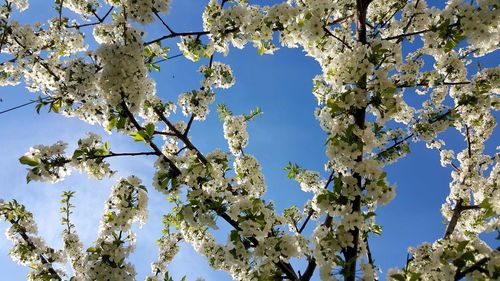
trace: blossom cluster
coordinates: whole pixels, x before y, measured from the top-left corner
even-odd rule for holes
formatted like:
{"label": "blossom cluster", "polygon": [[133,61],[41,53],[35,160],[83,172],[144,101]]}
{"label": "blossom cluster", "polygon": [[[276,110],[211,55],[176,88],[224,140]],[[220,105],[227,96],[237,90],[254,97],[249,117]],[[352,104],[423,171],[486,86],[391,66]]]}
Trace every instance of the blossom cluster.
{"label": "blossom cluster", "polygon": [[247,146],[248,140],[248,134],[246,130],[246,125],[245,116],[240,115],[238,116],[226,116],[224,120],[224,137],[228,140],[229,146],[231,153],[237,156],[241,154],[241,150]]}
{"label": "blossom cluster", "polygon": [[[9,202],[0,201],[0,218],[12,224],[5,235],[14,243],[11,252],[12,258],[21,264],[26,265],[34,270],[28,274],[28,280],[60,280],[67,275],[62,268],[55,264],[64,265],[69,260],[74,273],[71,279],[78,280],[135,280],[135,269],[126,259],[135,248],[135,237],[131,227],[133,222],[138,222],[142,225],[146,221],[148,213],[147,208],[148,199],[145,188],[137,177],[131,176],[126,179],[120,179],[112,189],[112,193],[106,203],[104,213],[97,238],[93,246],[83,250],[83,245],[71,222],[70,215],[72,206],[69,200],[73,196],[73,192],[65,193],[62,200],[63,222],[68,227],[63,232],[63,250],[56,250],[48,247],[45,243],[37,234],[37,227],[30,212],[26,210],[24,206],[15,201]],[[169,249],[163,252],[172,251],[173,247]]]}
{"label": "blossom cluster", "polygon": [[[29,90],[43,92],[49,100],[39,100],[38,109],[47,104],[52,110],[131,135],[151,148],[156,156],[153,186],[176,205],[168,216],[167,234],[159,240],[159,258],[152,265],[153,275],[147,280],[160,280],[168,275],[166,266],[178,250],[177,242],[182,239],[208,258],[210,265],[228,272],[237,280],[260,280],[284,276],[291,280],[311,278],[317,266],[321,280],[336,280],[341,273],[346,280],[354,280],[359,272],[364,280],[377,280],[377,267],[371,257],[368,242],[372,234],[380,235],[381,229],[376,220],[377,207],[388,203],[395,197],[395,188],[389,184],[383,167],[409,154],[409,141],[421,141],[440,151],[441,165],[452,168],[450,192],[441,210],[448,226],[442,239],[410,249],[411,259],[404,270],[392,269],[387,277],[394,280],[491,279],[500,277],[498,249],[491,249],[479,236],[482,232],[499,230],[498,156],[486,155],[485,144],[492,135],[496,122],[493,111],[499,109],[500,67],[482,68],[472,75],[471,58],[490,54],[498,49],[500,19],[496,2],[487,0],[465,3],[460,0],[447,1],[443,9],[429,7],[425,1],[360,1],[292,0],[266,7],[244,1],[210,0],[203,13],[203,31],[175,33],[159,14],[168,12],[170,0],[134,0],[112,1],[76,0],[60,1],[59,16],[49,20],[47,25],[23,25],[10,17],[12,5],[19,10],[26,10],[27,1],[9,0],[0,11],[0,17],[4,23],[1,49],[14,58],[0,65],[0,85],[15,85],[24,82]],[[299,47],[319,64],[321,71],[314,79],[313,93],[318,102],[315,116],[327,137],[325,144],[327,180],[320,172],[290,166],[289,177],[298,181],[301,189],[313,195],[301,210],[294,205],[281,216],[275,211],[273,203],[261,199],[267,189],[260,164],[255,157],[244,152],[249,142],[247,123],[254,116],[234,115],[227,110],[222,113],[223,132],[231,154],[215,150],[205,156],[188,137],[192,121],[205,120],[215,99],[213,88],[227,89],[235,83],[231,67],[213,60],[216,52],[228,55],[231,46],[242,48],[251,43],[261,55],[275,53],[278,42],[283,47]],[[77,280],[131,280],[135,278],[134,268],[126,259],[132,250],[135,239],[131,229],[132,222],[144,223],[147,216],[145,188],[136,177],[118,180],[106,205],[96,245],[82,253],[82,245],[76,233],[68,230],[64,235],[65,251],[73,266]],[[100,179],[113,173],[103,158],[115,156],[97,135],[91,134],[80,141],[72,157],[65,156],[66,144],[59,142],[52,146],[35,146],[19,160],[29,167],[28,180],[59,181],[69,173],[67,163]],[[197,69],[204,75],[200,90],[179,94],[177,102],[160,100],[148,71],[154,57],[166,55],[160,41],[180,36],[179,49],[191,62],[210,57],[210,63]],[[63,261],[63,255],[49,249],[37,238],[30,216],[20,206],[0,202],[0,210],[23,215],[10,235],[14,242],[14,257],[28,264],[24,257],[26,251],[35,270],[31,277],[60,274],[50,261]],[[82,24],[63,17],[61,7],[82,15],[85,21],[94,16],[98,22],[90,24],[97,47],[92,50],[86,43]],[[439,134],[451,127],[456,128],[466,141],[466,148],[459,153],[448,148]],[[142,27],[159,19],[169,34],[148,42]],[[218,229],[218,217],[232,226],[226,245],[218,242],[211,231]],[[290,258],[306,258],[308,265],[302,276],[297,274],[290,263]],[[169,121],[176,108],[176,103],[190,120]],[[113,6],[104,18],[96,15],[105,3]],[[311,221],[316,221],[309,238],[301,233]],[[420,106],[408,101],[415,92],[424,101]],[[407,43],[417,46],[411,53],[406,50]]]}
{"label": "blossom cluster", "polygon": [[94,133],[87,133],[87,138],[79,139],[77,149],[73,152],[71,165],[79,170],[87,172],[88,174],[97,179],[101,179],[106,176],[111,176],[114,172],[110,168],[109,163],[103,161],[103,157],[109,154],[109,150],[107,142],[103,143],[101,137]]}
{"label": "blossom cluster", "polygon": [[68,145],[60,140],[52,146],[38,145],[33,147],[24,155],[19,159],[22,164],[32,167],[28,169],[27,181],[42,181],[55,183],[62,180],[71,173],[72,168],[84,171],[90,176],[99,179],[112,176],[114,172],[110,168],[109,163],[105,162],[104,158],[115,155],[109,150],[108,143],[102,141],[101,137],[94,133],[87,133],[87,138],[79,139],[78,146],[74,151],[72,156],[65,155],[65,151]]}
{"label": "blossom cluster", "polygon": [[27,280],[47,280],[56,279],[60,276],[66,275],[63,269],[53,267],[56,263],[66,263],[66,257],[63,251],[56,250],[48,246],[42,238],[38,236],[38,229],[31,213],[21,204],[14,200],[11,202],[5,202],[0,199],[0,219],[4,220],[12,224],[7,230],[5,234],[7,238],[11,241],[13,245],[10,251],[10,255],[13,260],[21,265],[30,267],[32,270],[27,276]]}
{"label": "blossom cluster", "polygon": [[59,140],[56,144],[49,146],[41,145],[37,145],[31,148],[25,155],[20,158],[20,163],[35,167],[28,170],[27,179],[28,182],[33,180],[38,181],[46,181],[55,183],[61,180],[72,172],[65,166],[69,161],[64,154],[67,147],[67,144]]}
{"label": "blossom cluster", "polygon": [[105,205],[104,215],[101,221],[97,239],[94,243],[94,247],[86,251],[89,253],[82,259],[81,267],[74,270],[81,273],[83,280],[105,280],[109,279],[124,280],[134,280],[136,275],[133,265],[125,260],[130,253],[135,249],[135,235],[131,230],[132,223],[137,222],[144,224],[147,217],[147,204],[148,200],[146,192],[139,179],[135,176],[131,176],[126,179],[121,179],[113,186],[111,195]]}

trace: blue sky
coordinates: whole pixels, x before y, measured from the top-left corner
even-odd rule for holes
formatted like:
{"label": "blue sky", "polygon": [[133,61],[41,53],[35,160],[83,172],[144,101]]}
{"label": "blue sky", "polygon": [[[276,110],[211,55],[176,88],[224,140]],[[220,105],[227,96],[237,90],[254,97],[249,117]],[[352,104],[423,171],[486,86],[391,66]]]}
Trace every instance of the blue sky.
{"label": "blue sky", "polygon": [[[304,168],[322,171],[326,158],[324,151],[325,135],[312,115],[317,102],[311,93],[313,77],[321,72],[313,58],[305,57],[301,49],[282,49],[272,56],[259,56],[254,48],[249,46],[243,50],[232,50],[227,58],[217,54],[215,59],[230,64],[236,77],[236,85],[228,90],[218,91],[216,103],[225,102],[236,114],[247,113],[258,105],[264,113],[249,124],[250,141],[246,152],[255,156],[261,163],[268,188],[265,198],[274,201],[278,211],[293,204],[302,205],[310,196],[300,191],[298,184],[288,179],[283,169],[289,161],[298,163]],[[59,196],[63,190],[76,190],[74,222],[87,247],[95,238],[104,203],[109,194],[111,186],[119,176],[138,175],[148,186],[153,171],[152,158],[111,159],[112,168],[120,172],[112,179],[96,181],[76,172],[61,183],[50,185],[33,182],[27,185],[25,180],[26,170],[17,161],[34,144],[52,144],[59,140],[69,143],[71,152],[79,138],[89,131],[97,133],[110,142],[113,152],[144,151],[145,147],[132,141],[130,137],[115,134],[107,135],[101,128],[51,113],[36,114],[33,105],[0,116],[1,140],[0,199],[17,199],[32,211],[39,225],[40,234],[54,247],[60,247]],[[383,271],[382,278],[389,267],[401,267],[405,263],[407,247],[439,239],[446,229],[439,210],[448,193],[451,169],[440,167],[438,153],[425,148],[424,143],[411,144],[412,154],[387,168],[389,182],[397,184],[396,198],[388,205],[378,209],[378,221],[385,228],[381,237],[373,237],[370,241],[375,260]],[[150,188],[150,219],[147,225],[138,231],[137,251],[131,257],[138,273],[139,281],[150,271],[149,263],[155,259],[157,253],[154,241],[160,237],[161,217],[170,207],[162,195]],[[201,77],[196,71],[200,64],[179,57],[161,65],[161,72],[152,74],[158,85],[158,93],[162,98],[176,101],[178,94],[198,88]],[[226,273],[213,271],[208,266],[206,260],[195,253],[190,246],[184,246],[169,268],[177,281],[185,274],[190,281],[202,276],[207,280],[231,280]],[[174,1],[166,19],[176,31],[201,30],[201,11],[206,1]],[[222,132],[222,124],[217,118],[213,104],[211,114],[206,121],[193,123],[192,141],[205,153],[218,147],[228,151]],[[0,272],[11,280],[24,280],[27,270],[13,263],[8,256],[9,242],[2,236],[0,240]],[[5,87],[0,89],[0,111],[36,98],[37,94],[29,93],[22,87]],[[30,20],[55,15],[55,11],[43,1],[32,1],[30,10],[26,14],[30,16]],[[465,145],[459,133],[450,131],[444,135],[456,149]],[[497,132],[486,146],[492,152],[500,139]],[[497,56],[484,61],[485,66],[496,66],[499,60]],[[163,31],[160,25],[149,28],[151,37]],[[177,54],[176,40],[166,42],[172,49],[172,55]],[[4,231],[8,225],[0,222],[0,231]],[[48,12],[34,14],[36,10]],[[271,3],[280,1],[257,1]]]}

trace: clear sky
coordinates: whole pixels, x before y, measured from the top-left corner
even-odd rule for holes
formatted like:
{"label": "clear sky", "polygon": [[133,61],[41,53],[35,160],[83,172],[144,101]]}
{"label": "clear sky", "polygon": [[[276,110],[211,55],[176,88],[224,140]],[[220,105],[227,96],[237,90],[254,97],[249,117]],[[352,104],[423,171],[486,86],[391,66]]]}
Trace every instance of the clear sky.
{"label": "clear sky", "polygon": [[[305,57],[301,49],[281,49],[272,56],[259,56],[254,48],[249,46],[243,50],[232,50],[227,58],[219,54],[214,59],[231,64],[237,83],[228,90],[217,90],[216,103],[225,102],[235,114],[247,113],[258,105],[264,113],[249,124],[250,141],[246,152],[255,156],[261,163],[268,188],[265,199],[275,201],[278,211],[295,203],[300,207],[310,197],[301,191],[297,183],[288,179],[283,169],[289,161],[297,163],[304,168],[322,171],[326,159],[324,148],[326,136],[312,114],[317,103],[311,92],[313,77],[321,72],[313,58]],[[53,185],[34,182],[27,185],[25,180],[26,170],[17,160],[34,144],[52,144],[59,140],[69,143],[70,149],[75,147],[77,140],[90,131],[97,133],[110,142],[112,152],[144,151],[145,147],[132,141],[130,137],[116,134],[108,135],[100,128],[52,113],[35,114],[34,105],[0,115],[0,166],[0,197],[6,200],[15,199],[26,205],[33,212],[41,234],[51,246],[61,247],[60,233],[63,229],[59,222],[59,197],[63,190],[76,190],[74,222],[87,247],[96,237],[99,220],[103,212],[103,204],[117,178],[135,174],[150,186],[153,169],[151,157],[110,160],[113,169],[120,171],[111,179],[96,181],[76,172],[62,182]],[[389,268],[404,266],[408,246],[416,246],[425,241],[431,242],[441,237],[446,229],[439,210],[448,193],[451,169],[440,167],[438,151],[426,149],[424,143],[411,144],[412,153],[387,169],[389,181],[397,184],[396,197],[390,204],[378,210],[378,222],[384,227],[382,237],[373,237],[370,241],[376,264],[382,269],[382,280]],[[155,259],[157,252],[154,241],[160,237],[161,216],[171,208],[163,196],[150,187],[150,220],[144,228],[137,231],[137,250],[131,257],[138,273],[138,281],[151,271],[149,264]],[[151,74],[157,82],[159,97],[176,102],[178,94],[198,88],[202,77],[195,71],[201,63],[192,63],[182,57],[161,64],[161,72]],[[184,246],[169,268],[176,281],[186,274],[190,281],[202,276],[207,280],[231,280],[226,273],[213,271],[209,268],[205,258],[201,257],[189,246]],[[172,0],[173,4],[166,19],[176,31],[201,31],[201,12],[206,1]],[[228,151],[222,132],[222,124],[217,118],[214,104],[210,115],[206,121],[193,123],[192,141],[205,153],[218,147]],[[0,240],[0,280],[7,276],[9,280],[24,280],[27,270],[13,263],[8,256],[9,242],[2,236]],[[22,86],[0,88],[0,111],[36,98],[38,94],[28,93]],[[29,21],[57,15],[49,1],[31,1],[31,8],[22,19]],[[461,149],[465,145],[462,138],[457,132],[450,131],[444,135],[454,148]],[[497,132],[486,146],[490,154],[499,142],[500,138]],[[160,25],[148,28],[151,38],[163,31]],[[483,62],[485,67],[498,65],[498,55]],[[178,54],[176,39],[165,43],[172,48],[171,55]],[[0,223],[2,233],[8,224]],[[273,3],[280,1],[251,1]],[[408,98],[413,99],[412,94],[408,91]]]}

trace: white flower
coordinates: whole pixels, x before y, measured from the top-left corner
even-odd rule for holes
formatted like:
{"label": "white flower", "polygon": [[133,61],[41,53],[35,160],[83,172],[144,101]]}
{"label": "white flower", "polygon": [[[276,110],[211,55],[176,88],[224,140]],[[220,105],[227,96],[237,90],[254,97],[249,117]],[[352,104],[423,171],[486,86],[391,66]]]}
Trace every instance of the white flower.
{"label": "white flower", "polygon": [[233,155],[237,156],[241,154],[241,149],[247,146],[248,140],[248,134],[246,130],[246,124],[245,117],[240,115],[241,116],[226,116],[224,120],[224,136],[228,142],[230,150]]}

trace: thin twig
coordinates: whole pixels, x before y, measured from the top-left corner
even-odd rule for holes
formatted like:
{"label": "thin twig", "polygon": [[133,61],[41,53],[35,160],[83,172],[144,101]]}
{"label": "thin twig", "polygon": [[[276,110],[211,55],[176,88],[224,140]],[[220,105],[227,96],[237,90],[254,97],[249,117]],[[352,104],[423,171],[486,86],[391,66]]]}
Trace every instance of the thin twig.
{"label": "thin twig", "polygon": [[154,62],[152,62],[152,64],[156,64],[172,59],[183,56],[183,54],[178,54],[165,58],[161,59]]}
{"label": "thin twig", "polygon": [[[429,86],[429,82],[425,81],[423,81],[413,85],[409,84],[405,84],[395,85],[396,88],[405,88],[418,87],[422,87]],[[433,85],[434,86],[438,86],[447,85],[451,86],[458,85],[464,85],[471,84],[471,81],[456,81],[458,82],[443,81],[443,82]]]}
{"label": "thin twig", "polygon": [[153,12],[155,15],[167,29],[171,34],[174,34],[175,33],[166,23],[160,16],[157,11],[153,8]]}
{"label": "thin twig", "polygon": [[[52,266],[52,263],[40,253],[38,256],[42,264],[47,265],[47,269],[54,279],[54,277],[58,280],[62,280],[62,279]],[[19,231],[19,234],[22,238],[32,250],[38,249],[37,248],[28,235],[24,232]],[[16,225],[17,225],[19,229],[25,229],[17,223],[15,220],[11,219],[12,220],[8,220],[11,224]]]}
{"label": "thin twig", "polygon": [[[306,219],[300,228],[298,232],[300,235],[305,228],[310,219],[314,213],[314,210],[311,209],[309,212],[307,217],[306,218]],[[324,189],[327,189],[329,184],[333,181],[334,171],[332,171],[324,187]]]}
{"label": "thin twig", "polygon": [[167,125],[168,129],[174,133],[176,137],[180,139],[188,148],[196,152],[197,157],[203,164],[207,165],[208,161],[204,155],[194,146],[187,136],[186,136],[182,133],[170,122],[159,108],[153,108],[154,111],[160,119],[161,120]]}
{"label": "thin twig", "polygon": [[105,20],[109,15],[114,8],[114,6],[112,6],[106,13],[103,17],[99,17],[95,11],[92,12],[95,17],[96,17],[98,21],[96,22],[89,23],[83,24],[77,25],[79,24],[74,24],[70,26],[71,25],[66,25],[66,28],[71,28],[80,29],[78,28],[93,26],[103,23]]}
{"label": "thin twig", "polygon": [[61,29],[62,25],[62,12],[64,0],[60,0],[59,7],[59,12],[58,10],[59,16],[59,29]]}
{"label": "thin twig", "polygon": [[[40,100],[33,100],[17,106],[14,106],[14,107],[1,111],[0,110],[0,115],[14,110],[20,108],[27,106],[34,103],[38,102]],[[49,97],[45,97],[41,99],[44,101],[51,98]]]}
{"label": "thin twig", "polygon": [[[381,39],[384,40],[391,40],[398,39],[399,42],[401,38],[403,39],[407,37],[421,34],[429,32],[434,32],[437,30],[433,27],[431,28],[430,28],[418,31],[407,33],[405,33],[397,35],[384,38]],[[458,26],[458,22],[456,23],[454,23],[447,26],[449,27],[454,27]]]}
{"label": "thin twig", "polygon": [[[372,267],[373,270],[375,271],[376,268],[374,259],[373,258],[371,250],[369,245],[368,238],[368,234],[366,234],[365,238],[364,236],[365,245],[366,243],[367,255],[369,263]],[[378,278],[374,278],[374,281],[378,281]]]}
{"label": "thin twig", "polygon": [[[169,130],[173,132],[185,145],[184,149],[188,148],[196,152],[197,158],[205,165],[209,165],[209,163],[205,156],[192,144],[188,137],[181,133],[166,117],[163,113],[160,108],[153,108],[154,111],[160,119],[165,123]],[[287,276],[291,280],[295,280],[298,278],[292,266],[287,262],[281,260],[275,263]],[[228,214],[220,210],[216,209],[211,209],[214,211],[234,228],[237,230],[242,230],[238,223],[231,218]],[[252,242],[254,246],[258,246],[258,240],[253,237],[249,237],[245,238]],[[210,205],[211,200],[207,199],[207,205]]]}
{"label": "thin twig", "polygon": [[158,157],[158,153],[153,151],[149,152],[139,152],[121,153],[117,153],[109,152],[109,154],[101,156],[96,156],[94,157],[104,159],[106,158],[120,156],[134,156],[153,155],[157,155]]}
{"label": "thin twig", "polygon": [[347,42],[344,42],[346,41],[340,38],[334,34],[325,26],[324,25],[323,29],[326,33],[339,41],[346,47],[350,50],[352,50],[352,47],[347,44]]}
{"label": "thin twig", "polygon": [[[465,277],[468,273],[471,273],[477,270],[484,273],[488,273],[488,270],[484,269],[482,266],[487,265],[485,264],[489,261],[489,257],[484,257],[468,268],[461,272],[461,268],[457,268],[457,271],[454,277],[454,281],[458,281]],[[496,251],[500,251],[500,247],[496,249],[498,250]]]}
{"label": "thin twig", "polygon": [[185,138],[186,137],[187,137],[190,130],[192,124],[195,117],[195,114],[192,114],[189,120],[186,128],[183,134]]}
{"label": "thin twig", "polygon": [[[181,174],[180,170],[171,159],[168,158],[150,139],[147,144],[160,156],[164,156],[163,157],[168,164],[174,175],[172,176],[176,177]],[[128,118],[132,123],[137,130],[140,131],[144,129],[137,121],[125,102],[126,101],[122,101],[121,106],[124,112]]]}
{"label": "thin twig", "polygon": [[177,32],[162,36],[158,38],[144,43],[145,46],[150,45],[154,43],[160,42],[166,39],[182,36],[197,36],[206,35],[210,33],[209,31],[199,31],[197,32],[181,32],[177,33]]}

